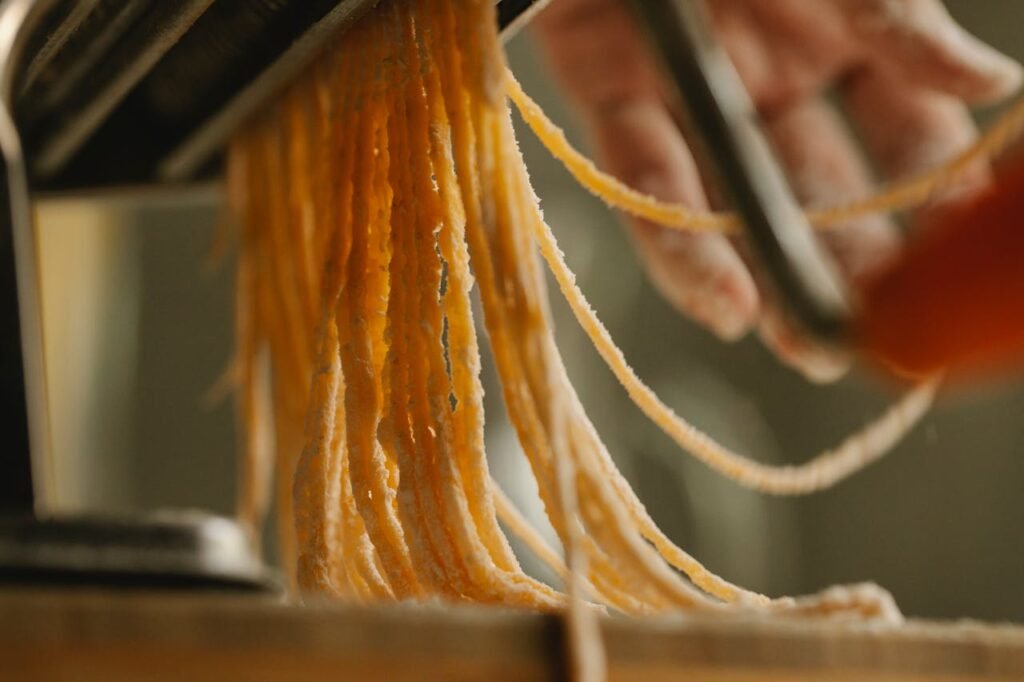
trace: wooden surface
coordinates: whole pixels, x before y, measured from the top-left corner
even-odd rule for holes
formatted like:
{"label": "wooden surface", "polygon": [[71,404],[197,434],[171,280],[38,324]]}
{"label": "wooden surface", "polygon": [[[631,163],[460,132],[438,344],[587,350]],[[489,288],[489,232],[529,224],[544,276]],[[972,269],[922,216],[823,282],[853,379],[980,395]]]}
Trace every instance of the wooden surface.
{"label": "wooden surface", "polygon": [[[366,609],[325,605],[301,608],[261,598],[224,595],[174,595],[149,593],[61,592],[23,589],[0,591],[0,680],[50,681],[225,680],[562,680],[562,638],[556,618],[494,610],[409,607]],[[914,623],[899,627],[726,619],[674,619],[640,621],[608,620],[605,625],[612,680],[699,680],[708,682],[845,680],[920,681],[1024,680],[1024,630],[1002,626]]]}

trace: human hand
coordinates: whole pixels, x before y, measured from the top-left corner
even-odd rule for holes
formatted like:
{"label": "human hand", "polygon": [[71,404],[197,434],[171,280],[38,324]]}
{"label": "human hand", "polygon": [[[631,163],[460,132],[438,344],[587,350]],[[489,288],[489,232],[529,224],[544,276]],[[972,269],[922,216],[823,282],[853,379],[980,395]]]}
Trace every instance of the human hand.
{"label": "human hand", "polygon": [[[872,162],[884,177],[896,177],[930,168],[972,143],[976,133],[966,105],[992,102],[1013,92],[1021,82],[1021,66],[963,32],[937,0],[708,0],[717,31],[757,107],[798,198],[807,205],[829,204],[867,194],[873,181],[868,162],[826,95],[833,89],[858,130]],[[622,0],[556,0],[533,22],[556,76],[578,105],[606,169],[635,189],[704,210],[712,205],[694,158],[670,110],[657,66]],[[756,280],[740,241],[717,234],[685,233],[632,219],[629,228],[652,282],[672,305],[726,339],[738,339],[754,328],[778,357],[814,381],[831,381],[845,373],[850,359],[820,347],[799,334]],[[899,236],[890,217],[875,215],[852,220],[821,236],[847,277],[856,283],[896,251]],[[967,183],[985,177],[980,168]]]}

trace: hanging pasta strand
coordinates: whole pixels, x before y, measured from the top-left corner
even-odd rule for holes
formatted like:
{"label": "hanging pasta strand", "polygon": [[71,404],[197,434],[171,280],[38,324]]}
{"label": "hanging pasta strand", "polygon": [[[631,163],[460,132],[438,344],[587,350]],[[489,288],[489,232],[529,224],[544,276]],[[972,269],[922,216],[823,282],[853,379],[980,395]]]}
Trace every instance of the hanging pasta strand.
{"label": "hanging pasta strand", "polygon": [[[681,204],[665,202],[627,186],[616,178],[600,170],[589,158],[573,147],[563,132],[525,92],[512,73],[506,70],[504,77],[508,95],[527,124],[553,156],[560,161],[581,185],[612,207],[669,228],[699,232],[739,233],[739,218],[731,212],[698,211]],[[1024,97],[1009,107],[976,141],[948,161],[918,175],[899,180],[864,197],[829,206],[806,208],[805,213],[812,226],[819,229],[828,229],[865,215],[906,210],[923,204],[943,189],[957,182],[965,173],[1000,154],[1019,138],[1024,128]]]}
{"label": "hanging pasta strand", "polygon": [[[630,616],[684,610],[706,613],[747,612],[899,619],[888,593],[872,585],[835,588],[810,597],[769,599],[714,575],[660,530],[619,470],[576,394],[556,345],[545,280],[545,263],[584,331],[637,407],[684,450],[736,483],[772,494],[806,494],[835,484],[887,453],[930,407],[935,380],[910,391],[876,421],[801,466],[772,467],[724,448],[676,414],[634,373],[578,287],[539,206],[514,135],[506,93],[548,148],[589,189],[616,207],[678,229],[732,231],[738,226],[732,214],[695,212],[639,194],[603,173],[573,148],[506,70],[491,0],[387,0],[360,21],[265,113],[232,141],[228,157],[228,190],[240,230],[235,321],[238,337],[232,372],[238,383],[238,413],[244,436],[238,515],[257,538],[266,514],[274,469],[278,526],[284,564],[298,591],[364,602],[436,598],[549,610],[566,609],[576,680],[600,680],[603,675],[598,604]],[[480,351],[470,300],[476,287],[506,409],[537,485],[537,494],[564,551],[551,549],[491,480],[485,453]],[[1022,103],[950,164],[854,203],[808,211],[819,228],[868,212],[904,208],[922,201],[977,161],[1003,148],[1024,123]],[[505,528],[520,539],[564,581],[564,594],[524,573],[505,535]]]}

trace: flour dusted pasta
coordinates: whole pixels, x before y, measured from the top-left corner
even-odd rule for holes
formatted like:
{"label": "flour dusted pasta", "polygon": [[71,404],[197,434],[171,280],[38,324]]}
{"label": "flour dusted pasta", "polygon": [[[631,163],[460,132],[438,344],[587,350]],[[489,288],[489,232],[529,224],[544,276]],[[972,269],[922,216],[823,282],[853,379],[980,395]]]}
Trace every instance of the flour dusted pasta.
{"label": "flour dusted pasta", "polygon": [[[545,260],[582,326],[638,407],[685,450],[739,483],[774,494],[806,493],[833,484],[884,454],[928,409],[934,384],[915,389],[871,426],[802,466],[780,468],[759,464],[726,449],[678,417],[636,376],[577,288],[541,211],[514,138],[506,92],[552,151],[591,189],[614,205],[677,228],[729,230],[736,220],[727,214],[694,214],[626,189],[577,154],[506,72],[491,0],[386,0],[350,30],[271,109],[234,138],[229,155],[229,188],[241,235],[237,306],[239,402],[246,440],[239,515],[255,529],[263,521],[271,478],[276,478],[276,501],[285,563],[299,590],[365,602],[430,598],[567,611],[577,677],[595,679],[602,673],[595,605],[635,615],[683,609],[711,613],[737,609],[816,616],[840,612],[865,617],[899,617],[886,592],[869,585],[798,599],[768,599],[713,575],[660,531],[619,472],[574,391],[554,341],[542,268]],[[470,303],[477,287],[507,410],[531,466],[545,510],[563,545],[564,557],[547,545],[490,479],[484,452],[480,356]],[[965,162],[855,205],[815,212],[811,219],[823,225],[856,212],[901,206],[925,198],[944,177],[1002,143],[989,135]],[[510,547],[499,519],[565,580],[564,594],[525,574]],[[1020,124],[1003,123],[1003,142]]]}

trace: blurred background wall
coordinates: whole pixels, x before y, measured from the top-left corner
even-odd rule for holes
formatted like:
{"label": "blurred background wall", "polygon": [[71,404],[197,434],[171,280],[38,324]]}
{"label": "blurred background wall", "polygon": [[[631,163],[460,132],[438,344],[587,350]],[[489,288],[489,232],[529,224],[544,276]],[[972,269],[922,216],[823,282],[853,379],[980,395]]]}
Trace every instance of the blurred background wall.
{"label": "blurred background wall", "polygon": [[[765,498],[736,488],[687,458],[633,408],[556,295],[553,300],[561,349],[578,390],[617,461],[665,531],[714,570],[739,583],[772,594],[809,592],[837,582],[876,581],[890,589],[906,613],[921,616],[1024,620],[1024,545],[1019,535],[1024,522],[1024,385],[1020,380],[944,401],[891,457],[831,491],[799,500]],[[40,211],[47,327],[62,507],[125,510],[187,505],[229,514],[233,507],[234,416],[230,400],[212,401],[209,394],[229,361],[231,345],[231,262],[211,268],[209,256],[221,210],[216,192],[205,188],[174,196],[136,192],[112,199],[47,202]],[[771,462],[798,462],[831,445],[881,410],[893,396],[867,375],[855,375],[835,386],[814,387],[776,363],[755,339],[725,346],[672,312],[647,285],[614,215],[578,187],[524,129],[519,136],[545,211],[584,290],[640,375],[675,409],[734,448]],[[1024,3],[956,0],[946,4],[969,29],[1005,51],[1024,59]],[[488,446],[496,475],[527,505],[535,493],[490,376]],[[581,147],[586,148],[525,33],[510,46],[512,64],[528,89]]]}

